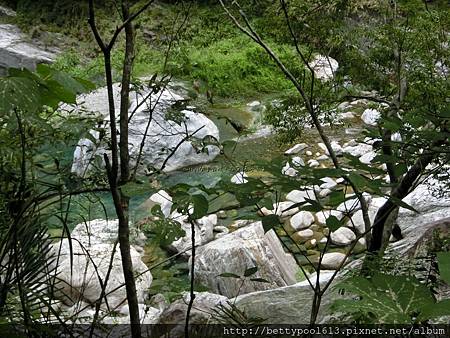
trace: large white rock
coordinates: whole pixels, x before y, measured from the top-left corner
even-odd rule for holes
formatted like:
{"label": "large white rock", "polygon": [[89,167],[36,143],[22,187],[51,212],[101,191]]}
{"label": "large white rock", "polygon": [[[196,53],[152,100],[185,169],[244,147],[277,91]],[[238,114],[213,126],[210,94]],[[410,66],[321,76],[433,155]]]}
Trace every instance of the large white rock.
{"label": "large white rock", "polygon": [[[407,197],[403,199],[404,202],[411,206],[420,213],[424,214],[428,212],[450,207],[450,196],[443,182],[441,182],[433,178],[429,178],[426,182],[417,186]],[[400,208],[400,215],[412,215],[415,213],[412,211],[404,208]],[[447,191],[446,194],[439,196],[439,190],[443,191]]]}
{"label": "large white rock", "polygon": [[361,116],[362,121],[366,124],[372,126],[376,126],[378,121],[381,117],[381,113],[377,110],[368,108],[369,109],[365,109]]}
{"label": "large white rock", "polygon": [[294,230],[302,230],[308,228],[313,222],[314,224],[314,217],[312,213],[307,211],[301,211],[296,214],[290,218],[289,222],[291,226]]}
{"label": "large white rock", "polygon": [[[168,111],[176,103],[184,99],[169,89],[165,89],[160,93],[151,95],[151,100],[137,107],[147,94],[146,92],[138,94],[136,99],[136,94],[132,92],[130,112],[136,111],[129,123],[129,148],[132,166],[134,166],[141,148],[144,135],[147,135],[143,144],[142,155],[139,168],[141,173],[154,168],[169,172],[187,166],[212,161],[219,153],[219,147],[212,145],[207,145],[203,153],[190,140],[199,141],[207,137],[219,140],[219,131],[215,124],[209,119],[205,115],[188,110],[182,110],[177,118],[173,118],[168,115]],[[109,153],[104,143],[94,144],[91,140],[83,139],[79,143],[74,153],[72,171],[81,176],[87,172],[95,155],[101,156],[105,153]],[[109,136],[109,114],[107,108],[107,92],[105,87],[91,93],[79,97],[77,108],[80,112],[85,111],[99,114]],[[119,113],[120,85],[114,84],[114,97],[116,105],[116,117]],[[99,133],[91,133],[98,141]],[[152,108],[153,114],[149,113]]]}
{"label": "large white rock", "polygon": [[328,56],[316,55],[313,60],[308,65],[313,69],[315,77],[323,81],[327,81],[333,78],[335,73],[339,66],[338,62],[334,59]]}
{"label": "large white rock", "polygon": [[[351,213],[361,209],[361,205],[358,198],[356,196],[353,198],[348,199],[340,204],[336,209],[344,213]],[[363,193],[364,198],[369,205],[373,197],[367,193]]]}
{"label": "large white rock", "polygon": [[353,231],[346,227],[340,227],[335,231],[330,234],[332,243],[336,245],[343,246],[351,244],[356,238],[356,236]]}
{"label": "large white rock", "polygon": [[[113,242],[117,239],[118,220],[112,221],[97,220],[85,223],[78,224],[72,232],[71,244],[73,254],[71,258],[70,244],[67,238],[52,246],[52,254],[61,253],[56,268],[56,278],[61,282],[57,285],[62,289],[62,300],[70,305],[78,300],[82,300],[91,303],[96,302],[101,293],[101,286],[104,281],[111,263],[112,267],[106,289],[108,306],[112,310],[116,310],[126,302],[126,293],[119,245],[117,246],[115,254],[112,259]],[[152,276],[145,264],[142,262],[140,254],[132,246],[130,250],[132,259],[133,270],[136,275],[136,286],[138,302],[143,304],[152,281]],[[105,300],[102,300],[102,308],[106,308]]]}
{"label": "large white rock", "polygon": [[[284,252],[282,245],[272,230],[265,234],[261,222],[257,222],[226,235],[199,248],[195,261],[195,280],[202,285],[206,286],[210,291],[230,297],[259,290],[264,290],[295,283],[295,275],[298,269],[297,265],[291,255]],[[246,280],[241,287],[241,280],[228,277],[219,277],[220,274],[228,272],[243,276],[245,270],[254,266],[258,266],[258,271],[251,277],[264,278],[270,283],[254,282]]]}
{"label": "large white rock", "polygon": [[[158,323],[160,314],[161,314],[161,310],[148,306],[144,304],[138,304],[140,324],[149,325]],[[111,325],[119,325],[130,324],[130,320],[129,309],[127,305],[121,308],[120,313],[123,316],[108,316],[101,318],[101,323]],[[129,329],[127,326],[119,329],[125,334],[129,333]],[[120,330],[115,329],[114,332],[116,333]]]}
{"label": "large white rock", "polygon": [[[265,291],[256,292],[245,294],[230,300],[233,303],[250,317],[255,318],[257,317],[267,319],[264,324],[308,324],[309,322],[313,298],[313,291],[307,280],[296,284]],[[331,304],[332,300],[336,298],[335,291],[330,287],[323,296],[319,313],[318,320],[321,320]],[[319,282],[322,287],[331,279],[333,272],[324,272],[320,274]],[[316,281],[314,276],[311,280],[314,286]]]}
{"label": "large white rock", "polygon": [[0,69],[5,68],[26,68],[31,70],[35,69],[37,64],[42,63],[52,63],[56,57],[56,54],[45,50],[38,46],[28,41],[27,40],[18,27],[10,24],[0,24]]}

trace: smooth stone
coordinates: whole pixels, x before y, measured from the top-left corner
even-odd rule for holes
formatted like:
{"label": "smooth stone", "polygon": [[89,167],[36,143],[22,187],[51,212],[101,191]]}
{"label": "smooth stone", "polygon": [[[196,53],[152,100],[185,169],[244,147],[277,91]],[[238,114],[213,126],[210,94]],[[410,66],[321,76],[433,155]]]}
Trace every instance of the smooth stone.
{"label": "smooth stone", "polygon": [[226,219],[227,217],[227,215],[225,211],[223,210],[221,210],[217,212],[217,215],[219,219]]}
{"label": "smooth stone", "polygon": [[319,152],[320,157],[319,155],[316,159],[318,161],[325,161],[329,159],[329,156],[325,155],[326,154],[320,155],[320,154]]}
{"label": "smooth stone", "polygon": [[[227,304],[228,298],[220,295],[207,292],[195,292],[195,296],[189,319],[191,324],[210,324],[213,318],[212,314],[214,309],[217,309],[220,305],[224,306]],[[190,301],[190,293],[184,292],[181,299],[177,299],[166,308],[161,314],[159,318],[158,324],[165,325],[171,325],[173,328],[168,336],[173,337],[180,337],[184,336],[184,325],[179,326],[173,324],[179,324],[184,322]]]}
{"label": "smooth stone", "polygon": [[289,193],[286,195],[286,199],[289,201],[296,203],[300,203],[305,201],[305,198],[313,200],[316,200],[315,194],[313,190],[307,189],[309,190],[293,190]]}
{"label": "smooth stone", "polygon": [[363,252],[366,251],[367,247],[365,238],[360,238],[355,245],[352,251],[353,254],[358,254]]}
{"label": "smooth stone", "polygon": [[378,122],[378,121],[381,117],[381,113],[377,110],[368,108],[370,109],[365,109],[361,116],[362,121],[367,125],[374,126],[376,126]]}
{"label": "smooth stone", "polygon": [[292,208],[292,207],[295,203],[291,201],[283,201],[285,202],[281,202],[273,204],[273,209],[275,214],[282,218],[284,218],[292,216],[299,212],[299,208],[297,207]]}
{"label": "smooth stone", "polygon": [[293,240],[300,243],[306,242],[308,240],[313,238],[314,234],[314,233],[312,230],[308,229],[304,230],[303,230],[295,232],[292,236]]}
{"label": "smooth stone", "polygon": [[289,222],[291,226],[294,230],[300,230],[308,228],[314,221],[314,217],[312,213],[307,211],[301,211],[296,214],[290,218]]}
{"label": "smooth stone", "polygon": [[359,156],[359,161],[362,163],[366,164],[370,164],[375,157],[376,157],[377,153],[375,151],[371,151],[365,154],[360,157]]}
{"label": "smooth stone", "polygon": [[339,115],[340,118],[345,120],[348,119],[352,119],[356,117],[355,113],[354,113],[350,111],[348,112],[344,112],[340,114]]}
{"label": "smooth stone", "polygon": [[332,190],[330,189],[322,189],[319,193],[319,195],[322,199],[323,198],[327,196],[332,193]]}
{"label": "smooth stone", "polygon": [[341,220],[344,216],[345,215],[341,212],[336,210],[324,210],[317,212],[315,215],[316,223],[320,225],[325,226],[326,225],[326,221],[330,216],[334,216],[339,220]]}
{"label": "smooth stone", "polygon": [[361,143],[356,144],[358,145],[350,146],[350,145],[343,148],[343,152],[351,155],[356,157],[360,157],[372,151],[372,145]]}
{"label": "smooth stone", "polygon": [[336,231],[332,232],[330,236],[331,238],[332,243],[339,246],[343,246],[348,245],[352,243],[352,241],[356,240],[356,236],[354,232],[348,228],[346,227],[341,227],[336,230]]}
{"label": "smooth stone", "polygon": [[322,258],[321,265],[322,268],[327,269],[333,270],[337,270],[341,264],[345,261],[346,257],[346,255],[342,253],[337,252],[334,252],[330,253],[325,253]]}
{"label": "smooth stone", "polygon": [[[252,316],[252,318],[267,318],[266,324],[308,324],[312,305],[313,295],[314,293],[307,280],[289,286],[263,291],[246,294],[230,300],[239,310]],[[337,297],[337,293],[333,288],[329,288],[329,290],[324,294],[318,316],[318,323],[322,320],[327,312],[331,303]],[[324,272],[320,274],[319,282],[322,287],[329,282],[333,273],[326,273]]]}
{"label": "smooth stone", "polygon": [[335,180],[329,177],[319,179],[324,183],[320,185],[320,189],[333,189],[338,185]]}
{"label": "smooth stone", "polygon": [[320,165],[320,163],[316,160],[312,159],[308,161],[308,163],[309,167],[313,168],[321,166]]}
{"label": "smooth stone", "polygon": [[306,150],[305,154],[308,156],[312,156],[314,154],[312,152],[308,150],[307,152]]}
{"label": "smooth stone", "polygon": [[164,215],[166,218],[170,216],[171,210],[173,204],[172,202],[172,198],[167,192],[163,190],[159,190],[158,192],[150,196],[150,197],[146,202],[145,201],[143,206],[148,209],[151,210],[155,205],[159,205],[161,207],[161,211]]}
{"label": "smooth stone", "polygon": [[291,149],[286,150],[284,154],[287,155],[297,154],[301,152],[305,149],[309,147],[306,143],[299,143],[301,144],[297,144],[290,148]]}

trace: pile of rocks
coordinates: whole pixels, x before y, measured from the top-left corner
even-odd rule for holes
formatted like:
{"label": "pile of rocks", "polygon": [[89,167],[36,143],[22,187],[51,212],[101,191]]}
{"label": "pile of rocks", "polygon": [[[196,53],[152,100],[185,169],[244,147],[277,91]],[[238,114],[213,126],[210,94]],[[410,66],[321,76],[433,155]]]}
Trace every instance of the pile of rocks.
{"label": "pile of rocks", "polygon": [[[71,239],[66,238],[54,244],[50,253],[50,257],[59,257],[52,260],[54,267],[54,273],[58,282],[57,287],[58,291],[57,296],[60,301],[58,306],[63,312],[65,316],[76,318],[77,322],[90,322],[95,312],[94,307],[100,296],[107,275],[109,275],[104,297],[101,301],[101,310],[100,321],[105,323],[118,322],[129,322],[128,309],[120,251],[117,245],[114,256],[112,256],[114,245],[118,235],[118,221],[94,220],[84,223],[78,224],[71,233]],[[131,246],[130,250],[135,276],[137,296],[140,306],[143,323],[154,323],[156,316],[161,311],[149,307],[144,304],[148,296],[148,291],[152,282],[152,275],[141,259],[142,247]],[[137,233],[135,237],[142,239],[143,234]]]}

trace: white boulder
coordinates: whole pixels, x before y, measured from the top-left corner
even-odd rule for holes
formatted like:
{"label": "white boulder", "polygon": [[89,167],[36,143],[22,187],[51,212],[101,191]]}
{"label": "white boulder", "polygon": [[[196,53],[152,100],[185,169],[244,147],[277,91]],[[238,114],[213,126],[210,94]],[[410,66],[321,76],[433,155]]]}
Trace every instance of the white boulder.
{"label": "white boulder", "polygon": [[[284,252],[282,245],[273,231],[264,232],[261,222],[257,222],[226,235],[199,248],[195,261],[195,280],[202,285],[206,286],[212,292],[224,295],[228,297],[235,297],[238,293],[242,294],[259,290],[265,290],[295,283],[295,277],[298,267],[291,255]],[[242,285],[239,279],[227,277],[220,277],[219,275],[227,272],[242,276],[245,270],[257,266],[258,270],[252,277],[266,279],[270,283],[254,282],[247,279]]]}
{"label": "white boulder", "polygon": [[[56,59],[56,54],[43,49],[35,44],[28,42],[26,38],[17,26],[9,24],[0,24],[0,69],[15,68],[26,68],[32,70],[34,70],[39,63],[51,63]],[[12,12],[8,11],[5,14]]]}
{"label": "white boulder", "polygon": [[[191,165],[208,162],[215,158],[220,152],[218,147],[213,145],[205,145],[206,151],[200,151],[191,140],[202,140],[206,138],[219,140],[219,131],[215,124],[203,114],[187,110],[181,110],[179,116],[173,118],[166,114],[174,104],[184,99],[167,88],[161,92],[151,95],[151,99],[145,104],[139,105],[148,94],[147,92],[130,94],[132,100],[129,114],[134,113],[129,123],[129,148],[132,166],[136,165],[136,161],[141,153],[139,165],[140,172],[151,171],[155,168],[167,172]],[[74,153],[72,171],[81,177],[91,169],[93,160],[97,156],[103,158],[103,154],[108,154],[107,144],[98,140],[99,134],[93,133],[97,140],[95,143],[87,139],[81,139]],[[109,115],[107,105],[107,92],[105,87],[91,93],[81,96],[77,99],[78,105],[74,107],[65,107],[66,111],[75,109],[81,113],[85,111],[97,114],[103,119],[103,126],[107,135],[109,135]],[[113,88],[116,105],[119,108],[120,86],[116,83]],[[116,114],[120,114],[117,107]]]}
{"label": "white boulder", "polygon": [[369,109],[365,109],[361,116],[362,121],[367,125],[372,126],[376,126],[378,122],[378,121],[381,117],[381,113],[377,110],[368,108]]}
{"label": "white boulder", "polygon": [[[55,272],[56,277],[60,282],[57,286],[61,288],[62,300],[70,305],[74,301],[81,299],[89,303],[93,303],[97,301],[101,293],[102,285],[111,264],[112,267],[106,289],[106,298],[110,309],[116,310],[126,302],[126,293],[119,246],[116,247],[116,251],[113,258],[112,254],[114,243],[118,235],[118,220],[112,221],[95,220],[87,223],[78,224],[72,232],[71,237],[71,244],[66,238],[52,246],[52,254],[60,253]],[[131,246],[130,251],[132,260],[133,270],[136,275],[136,286],[138,302],[143,304],[148,294],[148,289],[152,282],[152,276],[147,267],[142,261],[140,254]],[[106,308],[105,300],[102,300],[102,308]],[[71,247],[73,255],[71,257]]]}
{"label": "white boulder", "polygon": [[356,236],[354,232],[348,228],[346,227],[341,227],[336,230],[336,231],[332,232],[330,236],[331,238],[332,243],[339,246],[343,246],[351,244],[356,238]]}
{"label": "white boulder", "polygon": [[325,82],[331,80],[334,76],[335,72],[337,71],[339,66],[338,62],[334,59],[328,56],[316,55],[313,60],[308,65],[313,69],[315,77]]}
{"label": "white boulder", "polygon": [[302,230],[307,228],[312,224],[314,223],[314,217],[312,213],[307,211],[301,211],[296,214],[290,218],[289,222],[291,226],[294,230]]}
{"label": "white boulder", "polygon": [[293,190],[286,195],[286,199],[289,201],[296,203],[300,203],[305,201],[305,197],[307,199],[316,200],[315,194],[314,190],[310,189],[306,189],[308,190]]}

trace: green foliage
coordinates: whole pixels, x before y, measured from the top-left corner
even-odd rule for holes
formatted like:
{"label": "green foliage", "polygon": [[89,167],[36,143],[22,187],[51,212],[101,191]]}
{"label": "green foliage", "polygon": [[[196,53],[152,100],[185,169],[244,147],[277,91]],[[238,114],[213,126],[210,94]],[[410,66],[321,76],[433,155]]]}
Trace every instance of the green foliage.
{"label": "green foliage", "polygon": [[377,273],[370,278],[367,278],[359,276],[351,277],[338,284],[335,288],[343,289],[351,294],[356,295],[358,299],[338,299],[333,303],[332,308],[334,311],[347,313],[357,320],[365,323],[404,324],[420,323],[433,318],[450,314],[450,301],[445,301],[436,303],[431,291],[414,277],[408,276],[395,276]]}
{"label": "green foliage", "polygon": [[[46,65],[40,65],[35,73],[25,70],[10,69],[8,76],[0,79],[0,123],[3,127],[0,131],[0,246],[2,283],[0,287],[0,315],[10,321],[31,324],[37,320],[44,309],[52,315],[58,316],[49,305],[59,287],[52,275],[56,255],[52,250],[51,239],[47,233],[49,221],[57,222],[64,233],[68,234],[67,220],[62,209],[70,195],[90,182],[80,183],[70,172],[74,145],[90,129],[92,121],[69,113],[63,113],[57,110],[60,103],[74,103],[76,95],[92,88],[89,83],[73,78]],[[52,204],[60,203],[61,209],[55,214]]]}
{"label": "green foliage", "polygon": [[[221,40],[210,44],[202,48],[190,45],[186,45],[179,49],[169,64],[169,71],[178,77],[185,77],[202,81],[217,95],[224,96],[250,95],[257,92],[272,92],[285,90],[291,88],[290,84],[279,72],[264,50],[250,43],[248,39],[240,36]],[[287,45],[273,44],[273,48],[281,55],[282,59],[287,60],[295,59],[295,54],[293,48]]]}
{"label": "green foliage", "polygon": [[450,285],[450,252],[438,252],[437,255],[439,270],[441,278],[449,285]]}
{"label": "green foliage", "polygon": [[176,240],[185,236],[186,234],[177,221],[167,218],[165,218],[160,209],[159,204],[152,209],[152,214],[156,216],[153,217],[147,222],[142,226],[142,230],[146,236],[150,238],[153,242],[163,247],[167,246]]}

